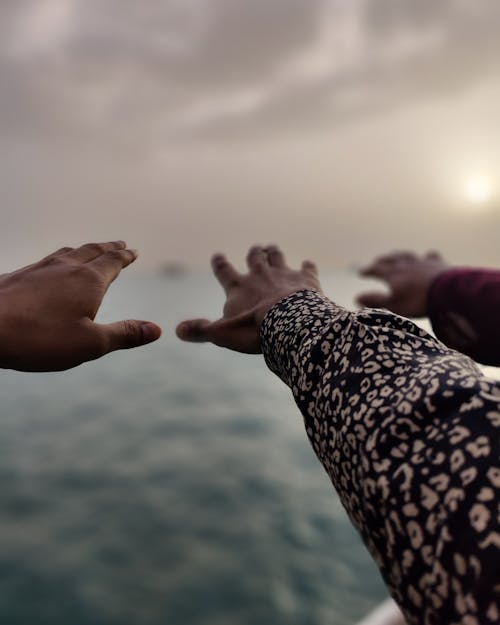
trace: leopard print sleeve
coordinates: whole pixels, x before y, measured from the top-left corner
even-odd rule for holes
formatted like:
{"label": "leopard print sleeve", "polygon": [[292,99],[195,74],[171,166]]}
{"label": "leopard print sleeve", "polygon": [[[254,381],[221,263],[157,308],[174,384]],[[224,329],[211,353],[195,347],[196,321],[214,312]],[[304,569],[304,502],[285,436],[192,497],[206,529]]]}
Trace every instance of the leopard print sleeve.
{"label": "leopard print sleeve", "polygon": [[471,359],[451,350],[407,320],[385,311],[371,310],[353,313],[337,306],[319,293],[303,290],[282,300],[267,313],[261,329],[263,353],[269,367],[290,387],[304,419],[307,434],[315,452],[330,477],[353,524],[357,528],[410,625],[491,625],[500,623],[500,539],[499,528],[500,502],[500,383],[486,379]]}

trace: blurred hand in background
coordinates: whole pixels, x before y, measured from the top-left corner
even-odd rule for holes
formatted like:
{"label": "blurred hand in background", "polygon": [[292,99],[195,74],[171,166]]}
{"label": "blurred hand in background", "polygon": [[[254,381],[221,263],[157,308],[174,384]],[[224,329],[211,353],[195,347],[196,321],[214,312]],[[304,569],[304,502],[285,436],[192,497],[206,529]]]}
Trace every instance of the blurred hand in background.
{"label": "blurred hand in background", "polygon": [[438,275],[450,267],[447,264],[438,253],[432,252],[422,256],[409,252],[396,252],[378,258],[369,266],[361,270],[361,275],[382,280],[389,288],[389,292],[377,291],[362,293],[357,298],[357,303],[363,307],[384,308],[402,316],[418,318],[427,316],[428,312],[427,308],[428,292],[431,284]]}
{"label": "blurred hand in background", "polygon": [[160,337],[161,329],[155,324],[143,321],[129,320],[108,324],[97,324],[94,320],[106,291],[122,270],[136,260],[138,253],[127,248],[124,241],[104,243],[90,243],[77,248],[63,248],[51,254],[40,261],[17,271],[0,276],[0,367],[25,371],[57,371],[69,369],[87,361],[93,360],[115,350],[137,347],[154,341]]}

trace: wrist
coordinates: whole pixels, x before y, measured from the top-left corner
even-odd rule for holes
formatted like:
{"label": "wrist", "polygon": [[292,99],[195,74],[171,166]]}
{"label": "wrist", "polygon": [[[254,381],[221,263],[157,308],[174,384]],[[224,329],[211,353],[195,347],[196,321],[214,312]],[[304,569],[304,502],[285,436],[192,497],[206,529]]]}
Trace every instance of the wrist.
{"label": "wrist", "polygon": [[270,297],[266,299],[257,306],[254,313],[254,317],[257,327],[261,327],[264,319],[270,310],[288,297],[296,293],[309,291],[319,293],[317,294],[322,295],[321,290],[308,287],[301,287],[293,289],[284,289],[275,293]]}
{"label": "wrist", "polygon": [[14,289],[5,287],[0,290],[0,368],[7,369],[23,370],[26,365],[26,356],[33,353],[38,349],[40,342],[40,325],[43,319],[35,315],[30,302],[23,298],[18,296]]}
{"label": "wrist", "polygon": [[332,333],[334,322],[351,314],[331,301],[318,290],[309,288],[302,288],[289,294],[270,309],[264,319],[260,331],[262,353],[269,369],[279,376],[286,384],[290,385],[292,372],[297,363],[298,354],[308,352],[314,348],[325,333]]}
{"label": "wrist", "polygon": [[456,268],[446,267],[429,277],[427,287],[425,300],[426,316],[432,318],[437,308],[439,308],[444,294],[444,299],[448,299],[449,293],[444,293],[443,290],[442,285],[448,283],[448,278],[456,273]]}

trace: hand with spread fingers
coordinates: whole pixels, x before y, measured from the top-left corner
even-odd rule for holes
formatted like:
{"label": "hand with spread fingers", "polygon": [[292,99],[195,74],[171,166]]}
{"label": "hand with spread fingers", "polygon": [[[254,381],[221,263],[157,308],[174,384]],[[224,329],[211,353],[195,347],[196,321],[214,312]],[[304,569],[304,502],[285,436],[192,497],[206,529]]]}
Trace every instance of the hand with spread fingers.
{"label": "hand with spread fingers", "polygon": [[421,256],[408,252],[395,252],[395,253],[378,258],[369,266],[360,272],[362,276],[379,279],[385,282],[389,288],[389,292],[374,291],[361,294],[357,297],[357,303],[363,307],[384,308],[402,316],[417,318],[427,316],[427,301],[429,288],[436,277],[449,268],[447,264],[440,255],[434,252]]}
{"label": "hand with spread fingers", "polygon": [[123,241],[98,244],[92,243],[76,248],[62,248],[38,262],[17,271],[0,276],[0,367],[25,371],[57,371],[69,369],[87,361],[96,359],[112,351],[140,346],[158,339],[161,333],[159,326],[149,322],[130,320],[109,324],[97,324],[94,320],[107,289],[124,268],[137,259],[137,253],[127,248]]}
{"label": "hand with spread fingers", "polygon": [[276,245],[266,247],[256,246],[251,248],[247,256],[249,274],[242,274],[235,269],[221,253],[212,257],[212,270],[226,293],[226,300],[222,318],[214,322],[204,319],[196,319],[180,323],[177,328],[177,334],[180,339],[190,342],[207,342],[239,352],[256,354],[261,353],[260,338],[260,326],[267,311],[282,299],[291,294],[305,289],[321,292],[317,269],[313,262],[305,261],[299,271],[289,268],[282,252]]}

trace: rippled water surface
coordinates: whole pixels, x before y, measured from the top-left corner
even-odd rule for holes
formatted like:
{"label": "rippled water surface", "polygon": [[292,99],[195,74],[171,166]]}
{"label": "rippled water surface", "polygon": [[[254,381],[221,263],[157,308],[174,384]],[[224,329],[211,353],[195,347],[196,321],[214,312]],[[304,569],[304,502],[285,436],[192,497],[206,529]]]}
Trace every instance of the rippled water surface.
{"label": "rippled water surface", "polygon": [[[350,526],[327,477],[308,444],[300,416],[286,387],[266,369],[260,357],[245,357],[212,347],[181,344],[172,334],[175,323],[186,316],[216,316],[223,298],[208,276],[193,276],[179,282],[135,275],[120,279],[109,292],[100,320],[114,320],[125,317],[149,318],[161,323],[165,331],[163,341],[143,349],[118,353],[66,373],[38,375],[1,372],[0,379],[2,402],[0,428],[0,625],[349,625],[387,594],[357,534]],[[327,280],[328,291],[347,304],[355,284],[344,274]]]}

